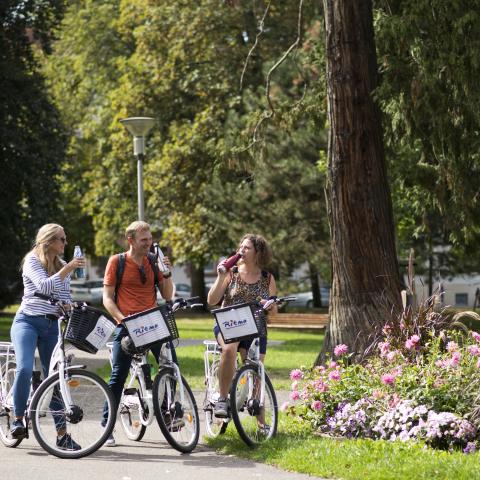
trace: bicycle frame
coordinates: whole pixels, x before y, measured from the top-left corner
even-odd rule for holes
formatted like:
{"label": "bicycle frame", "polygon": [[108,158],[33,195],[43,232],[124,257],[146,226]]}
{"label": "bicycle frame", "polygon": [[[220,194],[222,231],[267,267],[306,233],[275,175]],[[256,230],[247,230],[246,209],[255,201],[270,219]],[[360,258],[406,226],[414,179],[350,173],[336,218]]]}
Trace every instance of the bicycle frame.
{"label": "bicycle frame", "polygon": [[[141,423],[145,426],[151,425],[155,417],[154,415],[152,387],[147,388],[147,382],[143,366],[151,367],[148,361],[148,352],[133,356],[130,371],[130,377],[125,389],[134,388],[135,378],[139,379],[141,390],[144,394],[141,398],[139,394],[139,401],[142,408],[143,412],[148,411],[148,417],[145,419],[142,414]],[[169,367],[173,369],[178,380],[180,388],[180,400],[184,403],[184,389],[179,367],[173,360],[169,344],[167,342],[162,344],[158,360],[159,366],[159,370],[164,367]],[[110,362],[112,366],[112,360],[111,355],[113,346],[113,342],[108,342],[107,346],[110,352]],[[167,385],[168,393],[168,398],[171,398],[170,385]]]}

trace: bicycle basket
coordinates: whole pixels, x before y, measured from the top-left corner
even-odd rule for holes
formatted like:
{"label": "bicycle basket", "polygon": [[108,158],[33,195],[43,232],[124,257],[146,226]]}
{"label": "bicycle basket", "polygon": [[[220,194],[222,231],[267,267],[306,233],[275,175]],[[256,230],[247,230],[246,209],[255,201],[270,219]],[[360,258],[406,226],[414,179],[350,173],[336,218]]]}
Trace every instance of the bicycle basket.
{"label": "bicycle basket", "polygon": [[103,311],[89,306],[76,306],[72,307],[71,315],[66,328],[65,339],[77,348],[83,351],[94,354],[105,345],[116,326],[116,322],[107,314]]}
{"label": "bicycle basket", "polygon": [[212,311],[225,343],[232,343],[262,336],[266,336],[266,317],[263,309],[255,303],[243,303],[218,309]]}
{"label": "bicycle basket", "polygon": [[124,319],[124,323],[133,342],[136,347],[149,347],[160,341],[166,341],[178,338],[178,332],[175,320],[167,305],[163,305],[129,316]]}

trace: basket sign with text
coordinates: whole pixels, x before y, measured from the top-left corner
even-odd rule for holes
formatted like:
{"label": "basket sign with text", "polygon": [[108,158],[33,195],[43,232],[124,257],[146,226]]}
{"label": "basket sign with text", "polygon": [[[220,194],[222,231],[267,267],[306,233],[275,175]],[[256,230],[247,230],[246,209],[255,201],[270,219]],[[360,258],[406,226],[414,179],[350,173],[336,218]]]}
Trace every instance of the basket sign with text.
{"label": "basket sign with text", "polygon": [[259,333],[257,327],[254,317],[251,306],[247,304],[239,306],[223,308],[215,311],[214,314],[222,335],[225,341],[255,336]]}
{"label": "basket sign with text", "polygon": [[114,323],[103,315],[100,315],[93,329],[85,339],[98,350],[105,346],[109,338],[113,332],[116,326]]}
{"label": "basket sign with text", "polygon": [[168,328],[161,312],[159,309],[154,309],[125,318],[124,322],[129,334],[132,339],[135,346],[140,347],[157,342],[170,336]]}

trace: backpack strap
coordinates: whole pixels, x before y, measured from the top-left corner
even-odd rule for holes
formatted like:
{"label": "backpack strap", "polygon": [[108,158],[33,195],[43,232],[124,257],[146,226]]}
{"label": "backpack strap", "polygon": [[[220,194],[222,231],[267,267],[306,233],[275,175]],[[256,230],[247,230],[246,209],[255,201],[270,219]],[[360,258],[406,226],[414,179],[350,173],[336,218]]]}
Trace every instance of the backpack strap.
{"label": "backpack strap", "polygon": [[121,282],[123,275],[125,269],[126,255],[125,253],[121,253],[117,255],[117,260],[116,279],[114,297],[115,302],[117,301],[118,289],[121,283]]}

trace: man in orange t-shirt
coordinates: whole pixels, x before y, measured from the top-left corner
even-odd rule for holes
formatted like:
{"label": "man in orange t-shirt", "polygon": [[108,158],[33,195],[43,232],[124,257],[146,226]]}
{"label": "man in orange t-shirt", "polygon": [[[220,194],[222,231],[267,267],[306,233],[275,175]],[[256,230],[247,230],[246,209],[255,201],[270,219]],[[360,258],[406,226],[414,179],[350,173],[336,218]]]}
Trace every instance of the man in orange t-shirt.
{"label": "man in orange t-shirt", "polygon": [[[106,267],[104,279],[103,302],[106,309],[116,321],[118,325],[114,332],[114,338],[112,352],[112,371],[109,386],[114,396],[117,408],[120,401],[125,382],[128,376],[132,358],[121,349],[121,339],[129,334],[122,322],[125,317],[152,308],[156,306],[156,290],[153,270],[148,258],[148,254],[152,245],[152,236],[149,223],[141,221],[135,221],[126,228],[126,238],[129,244],[129,250],[126,252],[124,270],[115,298],[116,283],[117,279],[116,275],[119,259],[118,255],[111,256]],[[170,301],[173,295],[173,285],[172,278],[164,278],[159,271],[159,287],[161,295],[165,300]],[[115,446],[115,441],[112,434],[106,442],[106,446]],[[168,257],[164,257],[164,262],[167,267],[171,267]],[[155,356],[159,354],[159,349],[151,349]],[[104,414],[105,421],[108,414],[108,409]]]}

